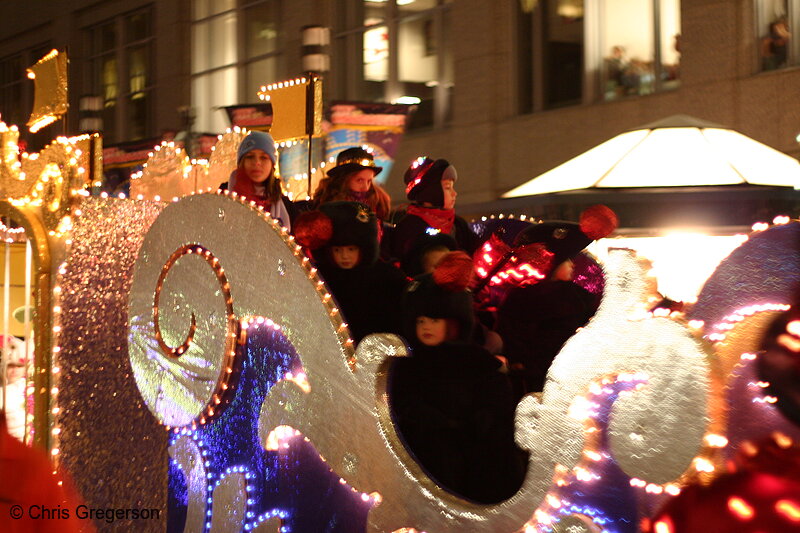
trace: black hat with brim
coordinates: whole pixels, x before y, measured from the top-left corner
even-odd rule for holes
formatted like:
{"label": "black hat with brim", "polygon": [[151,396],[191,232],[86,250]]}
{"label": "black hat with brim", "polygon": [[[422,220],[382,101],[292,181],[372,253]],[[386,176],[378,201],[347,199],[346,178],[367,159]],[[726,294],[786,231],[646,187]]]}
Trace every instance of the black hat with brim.
{"label": "black hat with brim", "polygon": [[373,170],[375,176],[383,170],[383,168],[375,165],[373,155],[364,149],[356,147],[344,150],[337,155],[336,166],[327,171],[327,175],[332,178],[336,178],[365,169]]}

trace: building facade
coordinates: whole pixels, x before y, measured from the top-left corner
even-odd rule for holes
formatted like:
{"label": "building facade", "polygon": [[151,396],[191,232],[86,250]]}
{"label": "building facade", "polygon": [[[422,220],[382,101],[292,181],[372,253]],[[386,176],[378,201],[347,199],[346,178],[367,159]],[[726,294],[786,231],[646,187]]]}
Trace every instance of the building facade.
{"label": "building facade", "polygon": [[410,102],[415,109],[386,186],[397,202],[403,200],[402,174],[405,163],[422,154],[449,159],[459,170],[459,204],[487,201],[619,133],[673,114],[686,114],[727,126],[796,157],[800,154],[796,137],[800,129],[800,104],[794,96],[800,89],[800,47],[791,30],[800,26],[800,0],[445,0],[33,0],[3,4],[0,19],[0,112],[4,121],[24,125],[31,108],[33,89],[23,70],[50,48],[67,49],[70,57],[70,112],[65,124],[56,123],[28,140],[32,150],[56,134],[80,132],[81,96],[100,96],[104,144],[155,139],[182,131],[221,133],[229,125],[221,106],[257,102],[258,87],[302,73],[302,29],[312,24],[329,28],[330,71],[324,74],[326,101]]}

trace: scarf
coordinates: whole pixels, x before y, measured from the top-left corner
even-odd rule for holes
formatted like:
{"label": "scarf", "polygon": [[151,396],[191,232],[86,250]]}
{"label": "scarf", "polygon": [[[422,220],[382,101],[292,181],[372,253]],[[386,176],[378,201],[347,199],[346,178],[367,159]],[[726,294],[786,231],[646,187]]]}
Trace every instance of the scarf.
{"label": "scarf", "polygon": [[271,202],[263,193],[259,195],[256,191],[256,185],[241,168],[233,171],[229,179],[229,190],[234,192],[261,207],[284,226],[291,231],[291,224],[289,214],[281,198],[275,202]]}
{"label": "scarf", "polygon": [[426,222],[428,226],[438,230],[443,233],[450,234],[453,228],[455,216],[455,211],[452,209],[444,209],[429,207],[424,207],[413,204],[407,208],[407,214],[413,215],[417,216]]}
{"label": "scarf", "polygon": [[348,200],[351,201],[358,202],[369,205],[368,202],[368,196],[370,191],[356,192],[357,191],[348,190],[347,192]]}

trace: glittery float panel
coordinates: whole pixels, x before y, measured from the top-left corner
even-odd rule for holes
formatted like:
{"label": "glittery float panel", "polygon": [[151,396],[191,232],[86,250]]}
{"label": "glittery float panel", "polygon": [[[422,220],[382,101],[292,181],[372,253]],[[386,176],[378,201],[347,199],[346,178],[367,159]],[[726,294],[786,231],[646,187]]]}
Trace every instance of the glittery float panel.
{"label": "glittery float panel", "polygon": [[[392,358],[408,355],[403,340],[393,335],[368,336],[354,352],[330,296],[290,238],[258,210],[220,195],[198,195],[170,205],[118,200],[87,200],[81,205],[67,258],[59,274],[61,392],[58,396],[61,460],[74,474],[87,503],[94,506],[169,508],[167,522],[97,524],[104,530],[171,531],[392,531],[407,527],[428,531],[517,531],[529,524],[534,530],[634,532],[664,498],[677,492],[683,476],[711,463],[699,461],[709,422],[710,368],[704,347],[680,321],[645,315],[647,280],[633,253],[617,249],[609,255],[603,303],[592,321],[571,338],[554,361],[542,397],[527,396],[519,405],[516,420],[516,441],[531,453],[525,484],[513,498],[496,505],[475,505],[438,488],[409,456],[390,420],[385,378]],[[743,356],[759,341],[766,318],[740,321],[713,347],[721,361],[742,356],[731,372],[728,392],[730,453],[742,441],[775,429],[797,435],[754,384],[752,359]],[[167,433],[145,412],[137,384],[150,411],[165,423],[178,413],[181,426]],[[126,346],[124,304],[130,285],[128,342]],[[156,335],[154,302],[160,301],[161,339]],[[231,337],[245,341],[228,355]],[[244,334],[232,333],[230,315]],[[166,353],[184,342],[188,350]],[[194,404],[179,394],[193,391]],[[225,384],[217,399],[210,392]]]}
{"label": "glittery float panel", "polygon": [[260,324],[254,320],[248,327],[246,345],[238,350],[241,360],[235,380],[235,394],[218,417],[194,430],[186,428],[173,433],[173,448],[187,441],[200,448],[205,466],[201,476],[184,466],[177,468],[176,456],[170,469],[170,510],[170,531],[205,531],[196,525],[198,516],[204,517],[204,526],[212,531],[252,531],[268,526],[271,519],[279,521],[283,531],[331,533],[336,532],[360,532],[365,530],[368,511],[375,502],[375,496],[358,492],[332,471],[309,440],[292,428],[279,427],[266,438],[259,437],[259,414],[264,397],[275,383],[289,379],[302,384],[306,378],[296,353],[278,326],[270,321],[261,320]]}
{"label": "glittery float panel", "polygon": [[793,293],[800,284],[800,222],[795,221],[787,224],[775,225],[766,230],[752,233],[747,241],[732,252],[727,258],[723,260],[701,290],[696,303],[688,314],[690,319],[703,320],[707,328],[720,321],[726,316],[745,306],[767,303],[789,303]]}
{"label": "glittery float panel", "polygon": [[133,265],[140,245],[147,229],[163,208],[163,204],[112,199],[86,199],[80,207],[82,214],[75,219],[71,247],[57,282],[61,287],[61,331],[59,337],[60,391],[58,396],[61,460],[74,477],[80,492],[89,506],[100,508],[145,508],[162,510],[162,520],[119,520],[110,524],[103,521],[95,523],[101,531],[163,531],[166,525],[167,481],[167,435],[146,408],[133,378],[127,351],[127,303]]}
{"label": "glittery float panel", "polygon": [[667,318],[646,316],[648,285],[644,271],[632,252],[627,250],[612,250],[606,263],[607,279],[601,306],[588,324],[567,341],[550,368],[542,397],[526,396],[517,408],[516,437],[519,445],[530,452],[528,476],[545,479],[555,469],[557,482],[535,514],[538,525],[545,526],[569,514],[587,517],[607,532],[636,532],[639,519],[651,515],[670,489],[674,492],[681,476],[690,470],[694,458],[701,452],[702,442],[709,420],[707,400],[710,392],[709,357],[702,344],[685,325]]}
{"label": "glittery float panel", "polygon": [[[249,531],[279,519],[287,531],[393,531],[408,527],[423,531],[517,531],[529,524],[539,529],[585,528],[629,532],[656,506],[652,494],[665,497],[700,453],[708,420],[709,370],[706,352],[687,327],[671,319],[645,317],[647,281],[633,253],[621,249],[610,254],[604,301],[594,319],[571,339],[556,358],[541,400],[526,396],[517,410],[516,439],[532,455],[522,489],[506,502],[483,506],[460,499],[435,485],[409,456],[391,421],[386,381],[391,358],[409,355],[402,339],[393,335],[367,336],[353,353],[329,294],[291,241],[261,212],[238,201],[212,194],[189,197],[167,207],[151,228],[138,259],[130,301],[130,354],[138,384],[152,412],[163,420],[179,412],[184,425],[172,429],[173,439],[192,438],[206,462],[208,486],[201,490],[186,480],[174,461],[170,467],[170,530],[181,531],[187,519],[205,515],[208,531],[237,520],[245,501],[243,530]],[[216,365],[227,356],[221,340],[229,335],[219,301],[229,289],[232,314],[240,321],[247,343],[237,348],[229,377],[211,416],[200,406],[187,404],[172,387],[189,391],[206,386],[210,379],[195,370]],[[154,292],[166,265],[171,264],[163,285],[158,317],[170,347],[193,335],[199,340],[180,356],[167,354],[155,339]],[[177,250],[197,245],[219,261],[231,286],[220,288],[209,263],[195,255],[169,263]],[[225,481],[244,473],[244,494],[240,482]]]}

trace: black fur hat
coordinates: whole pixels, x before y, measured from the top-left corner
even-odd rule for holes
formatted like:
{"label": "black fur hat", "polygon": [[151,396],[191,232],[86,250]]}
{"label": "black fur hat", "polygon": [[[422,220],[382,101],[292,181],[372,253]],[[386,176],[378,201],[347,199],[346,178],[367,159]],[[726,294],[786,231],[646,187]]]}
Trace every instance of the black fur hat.
{"label": "black fur hat", "polygon": [[378,225],[377,218],[366,205],[356,202],[347,202],[341,201],[322,204],[317,210],[304,213],[299,217],[295,225],[295,236],[298,243],[309,249],[318,264],[330,261],[330,247],[354,245],[359,247],[361,255],[360,265],[372,265],[378,260]]}
{"label": "black fur hat", "polygon": [[551,264],[555,267],[565,261],[574,257],[595,240],[608,236],[616,229],[618,222],[616,214],[609,208],[603,205],[593,205],[582,212],[579,223],[560,221],[551,221],[534,224],[519,233],[515,239],[514,243],[516,247],[534,243],[543,243],[547,249],[555,255]]}
{"label": "black fur hat", "polygon": [[469,256],[464,251],[449,252],[440,262],[433,272],[419,276],[407,287],[403,302],[403,313],[404,331],[409,339],[416,339],[416,319],[420,316],[435,318],[454,319],[458,324],[457,341],[469,341],[474,323],[473,301],[472,294],[466,288],[471,278],[473,264]]}

